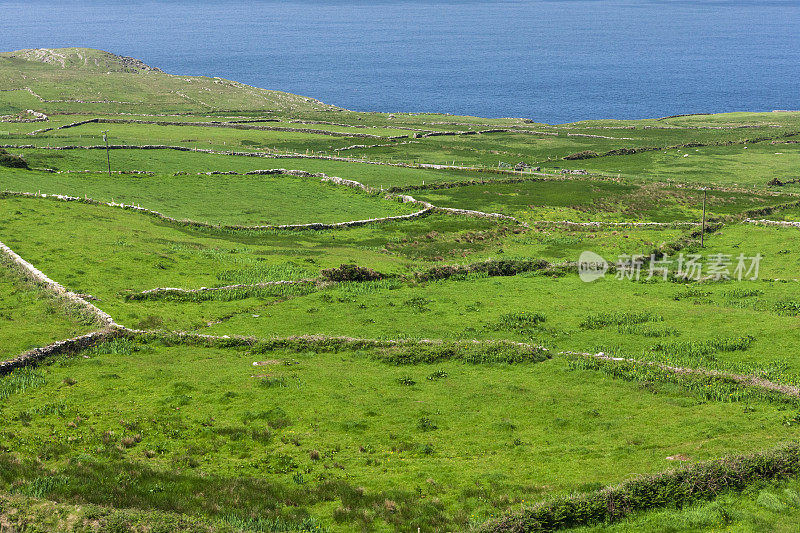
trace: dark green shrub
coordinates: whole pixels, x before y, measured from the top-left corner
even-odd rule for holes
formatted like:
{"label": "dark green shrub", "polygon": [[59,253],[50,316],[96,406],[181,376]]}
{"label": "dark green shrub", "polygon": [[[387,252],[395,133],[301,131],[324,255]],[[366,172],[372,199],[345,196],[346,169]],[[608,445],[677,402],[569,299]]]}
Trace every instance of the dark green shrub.
{"label": "dark green shrub", "polygon": [[353,264],[343,264],[336,268],[324,269],[321,273],[323,278],[328,280],[337,282],[352,281],[360,282],[363,281],[371,281],[383,279],[384,275],[371,269]]}
{"label": "dark green shrub", "polygon": [[434,381],[448,377],[448,373],[446,371],[442,370],[438,370],[434,372],[427,376],[427,380]]}
{"label": "dark green shrub", "polygon": [[566,156],[562,159],[569,160],[579,160],[588,159],[592,158],[599,157],[599,153],[589,150],[573,153]]}
{"label": "dark green shrub", "polygon": [[438,426],[430,418],[426,417],[422,417],[418,420],[417,427],[420,431],[432,431],[438,429]]}
{"label": "dark green shrub", "polygon": [[27,162],[21,157],[16,155],[10,154],[6,151],[0,147],[0,167],[13,168],[29,169]]}
{"label": "dark green shrub", "polygon": [[490,277],[497,276],[513,276],[522,273],[546,269],[550,266],[547,261],[539,259],[535,260],[531,259],[504,259],[500,260],[489,260],[484,262],[467,265],[445,265],[433,267],[426,271],[416,274],[417,278],[421,281],[431,281],[445,279],[460,275],[464,275],[475,272],[484,273]]}

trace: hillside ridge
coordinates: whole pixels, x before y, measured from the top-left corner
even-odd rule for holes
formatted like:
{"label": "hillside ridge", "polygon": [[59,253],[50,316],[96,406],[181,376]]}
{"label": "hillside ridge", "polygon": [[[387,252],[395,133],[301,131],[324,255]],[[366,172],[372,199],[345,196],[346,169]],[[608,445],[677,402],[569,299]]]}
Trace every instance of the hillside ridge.
{"label": "hillside ridge", "polygon": [[110,70],[122,72],[136,73],[143,72],[164,72],[160,69],[149,65],[137,58],[120,55],[101,50],[86,48],[36,48],[34,49],[23,49],[10,52],[0,53],[0,57],[4,57],[12,59],[18,58],[27,61],[55,65],[60,65],[61,69],[72,68],[82,68]]}
{"label": "hillside ridge", "polygon": [[[179,112],[204,112],[225,110],[271,112],[302,112],[340,109],[315,99],[276,90],[264,89],[217,77],[169,74],[136,58],[90,48],[33,48],[0,53],[0,103],[0,115],[10,115],[34,109],[50,114],[54,112],[123,113],[156,111]],[[29,95],[9,94],[13,91],[24,91]]]}

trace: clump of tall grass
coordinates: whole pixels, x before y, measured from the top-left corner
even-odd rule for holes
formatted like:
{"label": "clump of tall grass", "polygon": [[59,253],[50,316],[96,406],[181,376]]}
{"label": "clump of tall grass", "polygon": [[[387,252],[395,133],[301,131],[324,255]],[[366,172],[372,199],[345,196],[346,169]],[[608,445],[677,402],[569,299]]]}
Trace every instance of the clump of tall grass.
{"label": "clump of tall grass", "polygon": [[375,357],[380,360],[391,364],[399,365],[431,364],[446,361],[459,361],[472,364],[506,363],[508,364],[541,362],[549,358],[549,353],[542,348],[506,343],[483,345],[471,343],[460,344],[452,343],[440,344],[419,344],[411,346],[400,346],[388,348],[378,352]]}
{"label": "clump of tall grass", "polygon": [[723,374],[712,374],[688,371],[676,371],[652,363],[628,360],[615,361],[578,355],[568,358],[568,367],[572,370],[587,370],[598,371],[617,379],[651,384],[668,383],[677,385],[704,401],[723,402],[748,402],[761,401],[792,406],[800,406],[800,401],[796,398],[787,396],[775,391],[757,387],[746,386]]}
{"label": "clump of tall grass", "polygon": [[280,407],[275,407],[265,411],[254,412],[246,411],[242,416],[242,422],[249,425],[253,421],[261,420],[265,421],[270,428],[275,429],[281,429],[292,425],[293,423],[285,410]]}
{"label": "clump of tall grass", "polygon": [[421,313],[430,311],[429,303],[430,305],[433,301],[421,296],[415,296],[403,302],[403,306],[407,307],[414,311],[414,312]]}
{"label": "clump of tall grass", "polygon": [[445,371],[440,369],[441,370],[437,370],[432,373],[428,375],[426,379],[430,381],[438,381],[436,380],[447,378],[449,374]]}
{"label": "clump of tall grass", "polygon": [[680,336],[680,331],[672,327],[656,328],[650,327],[644,324],[617,324],[617,333],[639,335],[651,338],[658,338],[674,336]]}
{"label": "clump of tall grass", "polygon": [[697,287],[688,287],[683,290],[676,293],[673,299],[677,301],[678,300],[690,298],[704,298],[711,295],[710,291],[703,290]]}
{"label": "clump of tall grass", "polygon": [[130,355],[137,350],[137,344],[131,339],[122,337],[118,337],[98,344],[85,351],[84,354],[92,356],[103,355]]}
{"label": "clump of tall grass", "polygon": [[723,292],[723,296],[728,298],[735,299],[748,298],[756,296],[760,296],[764,294],[764,291],[759,289],[735,288],[730,290]]}
{"label": "clump of tall grass", "polygon": [[317,519],[311,517],[295,520],[279,518],[249,517],[244,517],[234,514],[225,516],[220,520],[230,526],[238,530],[249,531],[259,533],[328,533],[330,528],[321,524]]}
{"label": "clump of tall grass", "polygon": [[788,300],[784,300],[774,304],[774,310],[779,314],[791,316],[795,316],[800,315],[800,302],[796,301]]}
{"label": "clump of tall grass", "polygon": [[269,388],[283,388],[288,387],[288,383],[286,377],[282,376],[278,377],[269,377],[261,378],[258,383],[260,387]]}
{"label": "clump of tall grass", "polygon": [[537,312],[532,312],[520,311],[501,314],[498,320],[489,328],[499,331],[508,331],[520,333],[526,333],[540,324],[546,321],[546,317],[542,314]]}
{"label": "clump of tall grass", "polygon": [[22,392],[43,386],[46,382],[45,377],[34,369],[28,368],[21,368],[12,372],[4,377],[0,378],[0,400],[3,400],[16,393]]}
{"label": "clump of tall grass", "polygon": [[38,498],[44,498],[53,491],[68,484],[69,480],[66,476],[59,475],[57,476],[49,476],[37,477],[18,488],[14,489],[14,492],[27,496]]}
{"label": "clump of tall grass", "polygon": [[286,298],[310,294],[317,290],[313,283],[292,283],[290,284],[280,284],[265,286],[243,287],[237,287],[215,290],[190,291],[176,290],[166,290],[143,293],[132,294],[125,296],[126,300],[133,301],[151,300],[157,301],[192,302],[215,301],[225,302],[251,298]]}
{"label": "clump of tall grass", "polygon": [[601,329],[610,326],[628,326],[652,322],[659,322],[664,320],[662,316],[648,311],[640,312],[604,312],[590,315],[583,319],[579,326],[585,329]]}
{"label": "clump of tall grass", "polygon": [[233,269],[224,271],[217,274],[217,278],[221,283],[233,285],[234,284],[254,284],[271,281],[290,280],[297,280],[309,278],[314,276],[316,272],[304,266],[291,263],[282,263],[284,264],[270,265],[258,264],[240,269]]}
{"label": "clump of tall grass", "polygon": [[653,352],[659,352],[668,356],[678,356],[690,358],[701,357],[718,352],[722,352],[743,351],[748,349],[755,340],[755,337],[748,335],[736,338],[718,337],[700,341],[691,341],[664,343],[657,343],[649,349]]}
{"label": "clump of tall grass", "polygon": [[351,281],[341,282],[336,286],[336,290],[348,295],[353,295],[370,294],[385,290],[393,290],[403,287],[402,281],[396,278],[385,278],[385,279],[363,282],[357,282]]}

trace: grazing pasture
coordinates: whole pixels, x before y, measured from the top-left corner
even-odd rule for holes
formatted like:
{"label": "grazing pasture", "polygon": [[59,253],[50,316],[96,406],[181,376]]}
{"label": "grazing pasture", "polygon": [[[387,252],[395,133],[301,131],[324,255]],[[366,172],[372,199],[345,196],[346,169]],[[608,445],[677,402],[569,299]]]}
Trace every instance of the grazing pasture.
{"label": "grazing pasture", "polygon": [[[632,121],[600,120],[558,125],[434,114],[352,112],[306,98],[213,78],[168,75],[135,60],[93,50],[67,49],[0,53],[0,241],[23,259],[0,253],[0,522],[18,530],[239,532],[462,531],[537,531],[792,530],[799,504],[800,346],[799,152],[800,113],[730,113]],[[598,279],[589,282],[582,253],[592,251]]]}

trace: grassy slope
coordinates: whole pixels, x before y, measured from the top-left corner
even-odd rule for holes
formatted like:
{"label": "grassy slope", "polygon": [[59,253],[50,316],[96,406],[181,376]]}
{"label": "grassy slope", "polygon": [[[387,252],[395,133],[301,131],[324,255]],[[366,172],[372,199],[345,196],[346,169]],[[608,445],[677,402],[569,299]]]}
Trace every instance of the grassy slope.
{"label": "grassy slope", "polygon": [[[95,503],[163,509],[165,502],[150,490],[156,483],[182,480],[171,493],[189,490],[205,475],[221,480],[173,510],[213,516],[234,512],[231,502],[220,490],[234,478],[264,477],[283,500],[300,479],[309,492],[324,482],[339,480],[366,488],[366,495],[398,500],[398,505],[415,504],[412,513],[447,515],[452,528],[459,529],[494,513],[494,507],[524,502],[543,494],[586,488],[671,466],[667,457],[682,454],[696,460],[753,448],[791,437],[793,430],[782,425],[783,412],[764,403],[745,416],[740,405],[699,401],[679,389],[667,387],[644,393],[636,386],[583,371],[568,371],[562,360],[534,364],[472,366],[458,362],[398,367],[370,360],[369,352],[327,354],[271,352],[262,354],[206,348],[145,346],[128,353],[117,344],[113,354],[89,353],[90,359],[74,358],[40,370],[46,384],[9,398],[3,408],[14,417],[6,429],[13,431],[9,446],[39,454],[65,481],[54,492],[67,501],[78,499]],[[125,488],[86,489],[86,482],[103,463],[121,465],[127,462],[138,464],[121,483]],[[318,515],[331,504],[311,497],[302,507]],[[270,507],[273,498],[267,490],[258,503],[242,493],[248,506]],[[292,360],[292,365],[275,364],[253,369],[253,360]],[[424,508],[424,498],[437,498],[441,511]],[[57,427],[55,437],[41,438],[44,427]],[[398,383],[407,376],[417,383],[411,386]],[[436,371],[443,371],[446,377],[426,379]],[[76,469],[70,458],[77,458],[85,467]],[[113,481],[101,475],[97,482],[105,485]],[[123,405],[115,401],[122,393],[128,399]],[[30,481],[37,475],[32,471],[21,478]],[[142,469],[156,471],[159,475],[144,475]],[[335,530],[352,530],[344,524]]]}
{"label": "grassy slope", "polygon": [[387,200],[375,195],[368,195],[354,189],[319,182],[319,178],[303,178],[286,175],[248,176],[215,175],[211,176],[152,176],[132,175],[112,176],[92,174],[75,175],[26,172],[9,172],[1,175],[4,188],[8,190],[87,197],[101,201],[139,205],[177,219],[187,219],[208,223],[230,225],[298,224],[313,222],[332,223],[406,214],[419,210],[420,206]]}

